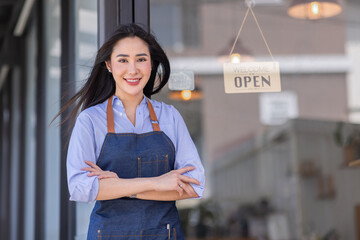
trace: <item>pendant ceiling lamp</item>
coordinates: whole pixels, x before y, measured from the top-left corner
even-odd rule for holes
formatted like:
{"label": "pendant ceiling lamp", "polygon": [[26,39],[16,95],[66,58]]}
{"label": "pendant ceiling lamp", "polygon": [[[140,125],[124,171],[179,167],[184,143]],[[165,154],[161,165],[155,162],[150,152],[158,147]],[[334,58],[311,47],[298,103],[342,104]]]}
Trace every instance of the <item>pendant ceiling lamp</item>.
{"label": "pendant ceiling lamp", "polygon": [[342,8],[338,1],[339,0],[293,0],[288,10],[288,15],[295,18],[302,19],[308,19],[312,20],[324,18],[328,18],[334,16],[338,14],[342,11]]}

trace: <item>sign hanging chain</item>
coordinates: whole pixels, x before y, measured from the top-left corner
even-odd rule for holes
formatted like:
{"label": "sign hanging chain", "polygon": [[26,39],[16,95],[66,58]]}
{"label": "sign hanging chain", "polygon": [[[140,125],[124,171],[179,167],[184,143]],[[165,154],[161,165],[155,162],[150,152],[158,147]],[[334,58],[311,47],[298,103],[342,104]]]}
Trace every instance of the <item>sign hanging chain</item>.
{"label": "sign hanging chain", "polygon": [[235,40],[231,50],[229,56],[232,54],[241,32],[245,22],[249,12],[250,10],[255,21],[259,31],[265,44],[270,55],[273,61],[275,61],[275,60],[272,54],[269,46],[264,35],[256,17],[254,12],[253,12],[251,4],[249,4],[245,15]]}

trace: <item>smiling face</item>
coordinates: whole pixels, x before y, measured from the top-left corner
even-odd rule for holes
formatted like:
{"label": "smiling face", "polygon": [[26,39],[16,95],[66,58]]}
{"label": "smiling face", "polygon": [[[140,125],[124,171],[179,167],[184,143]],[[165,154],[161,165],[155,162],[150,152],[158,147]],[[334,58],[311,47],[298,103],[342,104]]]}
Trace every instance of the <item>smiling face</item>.
{"label": "smiling face", "polygon": [[140,102],[143,97],[143,89],[147,83],[151,74],[151,58],[148,46],[143,40],[137,37],[127,37],[120,40],[114,45],[110,60],[106,62],[107,67],[111,72],[115,81],[116,88],[115,95],[121,99],[135,99]]}

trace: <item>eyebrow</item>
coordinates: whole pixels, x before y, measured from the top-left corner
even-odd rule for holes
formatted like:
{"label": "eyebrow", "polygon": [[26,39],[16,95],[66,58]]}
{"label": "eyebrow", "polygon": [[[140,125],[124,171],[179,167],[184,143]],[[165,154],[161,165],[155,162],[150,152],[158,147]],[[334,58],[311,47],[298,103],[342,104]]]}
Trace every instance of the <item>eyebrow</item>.
{"label": "eyebrow", "polygon": [[[119,54],[115,57],[129,57],[129,55],[125,54]],[[136,54],[137,58],[139,56],[149,56],[145,53],[139,53],[141,54]]]}

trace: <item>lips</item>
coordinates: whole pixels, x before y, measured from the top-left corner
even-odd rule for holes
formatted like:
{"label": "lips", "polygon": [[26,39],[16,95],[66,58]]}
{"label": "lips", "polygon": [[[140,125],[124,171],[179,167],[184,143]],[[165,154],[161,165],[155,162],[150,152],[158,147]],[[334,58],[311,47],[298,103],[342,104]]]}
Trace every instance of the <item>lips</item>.
{"label": "lips", "polygon": [[130,85],[136,85],[140,82],[141,78],[124,78],[125,81]]}

